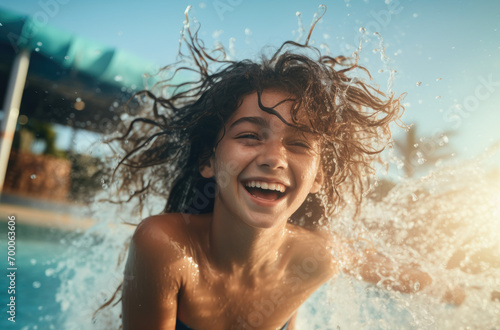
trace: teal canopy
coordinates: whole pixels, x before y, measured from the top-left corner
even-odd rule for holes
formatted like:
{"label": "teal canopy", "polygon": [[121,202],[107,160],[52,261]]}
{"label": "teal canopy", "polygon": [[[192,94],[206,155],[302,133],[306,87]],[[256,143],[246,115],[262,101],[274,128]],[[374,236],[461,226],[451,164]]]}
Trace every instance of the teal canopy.
{"label": "teal canopy", "polygon": [[[124,111],[135,111],[130,107],[118,106],[129,99],[135,91],[152,86],[159,78],[153,75],[159,70],[155,63],[143,60],[129,53],[78,37],[72,34],[49,26],[44,22],[37,21],[36,16],[32,18],[0,9],[0,100],[3,96],[2,119],[0,129],[0,193],[2,188],[16,127],[20,113],[29,118],[41,118],[46,121],[99,132],[110,132],[120,121],[120,114]],[[81,102],[82,106],[75,107],[77,103]]]}
{"label": "teal canopy", "polygon": [[[158,67],[155,63],[141,59],[127,52],[109,47],[96,42],[90,41],[72,34],[49,26],[27,16],[16,14],[6,10],[0,9],[0,42],[3,47],[10,45],[16,52],[25,49],[38,53],[67,69],[75,70],[101,82],[112,85],[135,89],[144,88],[145,74],[152,75],[158,71]],[[153,77],[147,80],[155,80]]]}

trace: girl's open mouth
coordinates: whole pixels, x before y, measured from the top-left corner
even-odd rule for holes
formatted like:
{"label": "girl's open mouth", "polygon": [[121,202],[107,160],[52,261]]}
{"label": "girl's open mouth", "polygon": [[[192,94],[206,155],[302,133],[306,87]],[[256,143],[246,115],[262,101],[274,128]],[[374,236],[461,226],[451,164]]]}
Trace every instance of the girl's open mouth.
{"label": "girl's open mouth", "polygon": [[271,201],[275,201],[279,199],[285,195],[286,186],[279,183],[269,183],[258,181],[249,181],[244,184],[245,189],[254,197],[264,200]]}

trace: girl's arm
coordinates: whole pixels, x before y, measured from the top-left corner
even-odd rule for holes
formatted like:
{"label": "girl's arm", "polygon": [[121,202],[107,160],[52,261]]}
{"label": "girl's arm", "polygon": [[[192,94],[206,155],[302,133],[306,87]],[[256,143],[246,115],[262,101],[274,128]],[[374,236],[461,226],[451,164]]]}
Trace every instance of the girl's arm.
{"label": "girl's arm", "polygon": [[182,275],[178,270],[183,268],[181,264],[183,259],[180,255],[178,245],[169,238],[164,229],[164,225],[155,218],[150,218],[143,221],[137,228],[132,238],[125,268],[122,301],[122,311],[123,329],[160,329],[171,330],[175,329],[177,310],[177,298],[181,284]]}

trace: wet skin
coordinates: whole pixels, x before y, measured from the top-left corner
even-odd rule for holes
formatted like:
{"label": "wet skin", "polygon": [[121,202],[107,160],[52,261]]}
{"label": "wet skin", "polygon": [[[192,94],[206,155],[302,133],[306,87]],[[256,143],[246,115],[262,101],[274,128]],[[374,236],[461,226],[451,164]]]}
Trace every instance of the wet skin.
{"label": "wet skin", "polygon": [[[322,172],[320,168],[319,142],[311,135],[305,135],[282,122],[279,118],[260,109],[257,102],[257,93],[247,95],[226,125],[226,132],[216,149],[214,156],[207,165],[200,169],[203,177],[215,177],[217,188],[213,214],[203,215],[166,214],[148,218],[139,225],[133,237],[126,266],[123,296],[123,329],[174,329],[177,318],[194,329],[279,329],[287,322],[301,304],[322,284],[339,271],[331,253],[328,237],[322,233],[309,231],[286,222],[309,194],[318,192],[322,183]],[[278,91],[265,90],[260,99],[265,106],[272,107],[291,96]],[[284,119],[291,122],[290,114],[291,102],[287,101],[274,107]]]}
{"label": "wet skin", "polygon": [[[202,175],[209,177],[215,176],[219,189],[216,200],[214,212],[219,218],[230,219],[237,217],[249,226],[257,228],[272,228],[279,231],[287,220],[303,202],[309,193],[315,193],[321,188],[322,176],[320,169],[319,141],[311,134],[306,135],[295,128],[285,125],[277,116],[264,112],[258,107],[257,94],[253,93],[245,97],[241,105],[226,124],[226,134],[217,147],[214,159],[202,171]],[[277,183],[286,188],[283,198],[272,201],[253,196],[244,186],[250,181]],[[262,104],[271,107],[290,96],[280,92],[264,91],[262,95]],[[287,122],[291,122],[290,112],[291,102],[285,102],[275,108]],[[269,233],[271,237],[276,236]]]}
{"label": "wet skin", "polygon": [[[204,215],[169,214],[159,215],[143,220],[137,228],[131,243],[125,271],[122,306],[123,329],[174,329],[177,318],[193,329],[280,329],[294,314],[300,305],[321,285],[341,270],[354,274],[358,272],[354,269],[341,268],[331,254],[333,249],[351,262],[365,280],[372,283],[379,283],[381,271],[390,273],[395,268],[385,257],[373,252],[359,256],[354,252],[331,245],[340,238],[318,231],[310,231],[287,222],[309,194],[319,192],[323,181],[323,174],[320,168],[319,142],[311,135],[306,135],[284,124],[279,118],[260,109],[257,102],[257,93],[243,97],[242,103],[226,124],[226,132],[216,149],[214,157],[199,170],[204,177],[215,177],[217,188],[213,213]],[[425,273],[409,268],[399,270],[394,277],[401,279],[395,285],[386,281],[382,285],[404,292],[414,292],[414,283],[419,282],[419,290],[431,282],[430,277]],[[279,91],[267,90],[262,93],[262,105],[275,108],[289,123],[291,102],[285,100],[291,96]]]}

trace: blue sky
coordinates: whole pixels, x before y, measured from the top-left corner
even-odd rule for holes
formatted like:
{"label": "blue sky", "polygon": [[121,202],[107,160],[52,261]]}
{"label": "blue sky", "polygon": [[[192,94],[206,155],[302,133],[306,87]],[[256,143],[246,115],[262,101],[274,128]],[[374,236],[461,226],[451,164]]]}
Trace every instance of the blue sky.
{"label": "blue sky", "polygon": [[[298,35],[297,11],[301,11],[304,28],[308,31],[314,15],[321,3],[327,5],[327,12],[314,31],[312,38],[317,46],[326,43],[333,55],[351,55],[359,43],[360,27],[367,28],[360,60],[373,74],[375,81],[385,91],[391,69],[396,71],[392,89],[397,93],[408,93],[405,99],[407,110],[403,120],[408,124],[415,123],[419,128],[419,137],[429,137],[446,130],[459,131],[449,139],[459,156],[471,157],[480,153],[488,146],[500,139],[500,14],[500,1],[420,0],[377,0],[271,1],[253,0],[140,1],[54,0],[28,0],[12,1],[0,0],[0,7],[33,16],[45,14],[48,24],[93,40],[125,50],[163,66],[175,60],[186,7],[192,5],[190,15],[201,23],[200,35],[209,47],[218,41],[228,48],[233,37],[235,58],[254,58],[265,45],[277,46],[287,39],[296,39]],[[386,59],[382,62],[379,50],[380,38],[372,32],[380,32],[384,42]],[[396,136],[403,134],[401,130],[396,130]]]}

